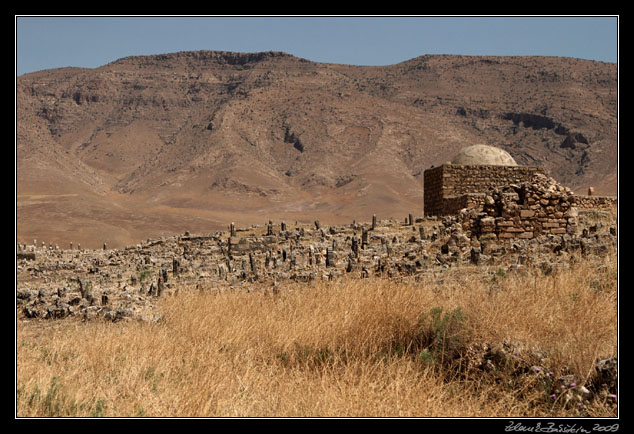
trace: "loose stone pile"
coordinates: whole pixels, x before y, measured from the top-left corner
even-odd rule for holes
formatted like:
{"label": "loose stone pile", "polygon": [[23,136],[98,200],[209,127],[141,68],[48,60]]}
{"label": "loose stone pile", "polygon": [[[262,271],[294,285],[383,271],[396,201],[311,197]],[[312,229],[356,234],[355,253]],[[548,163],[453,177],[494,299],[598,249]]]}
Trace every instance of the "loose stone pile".
{"label": "loose stone pile", "polygon": [[484,195],[484,204],[480,207],[469,208],[461,210],[460,214],[463,226],[466,230],[471,232],[471,236],[480,239],[498,239],[507,238],[530,239],[540,235],[549,234],[557,235],[564,234],[575,235],[577,231],[577,221],[578,211],[575,205],[576,197],[569,188],[558,184],[553,179],[541,174],[536,174],[531,181],[518,184],[511,184],[502,188],[494,188]]}

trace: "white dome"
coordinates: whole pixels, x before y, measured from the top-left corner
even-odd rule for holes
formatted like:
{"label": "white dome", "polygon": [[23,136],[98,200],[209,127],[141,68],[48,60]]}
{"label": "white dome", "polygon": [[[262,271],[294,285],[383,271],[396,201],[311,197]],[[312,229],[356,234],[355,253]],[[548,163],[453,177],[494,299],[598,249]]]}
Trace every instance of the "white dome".
{"label": "white dome", "polygon": [[463,148],[451,161],[451,164],[462,165],[496,165],[517,166],[517,164],[510,154],[502,149],[486,145],[474,145]]}

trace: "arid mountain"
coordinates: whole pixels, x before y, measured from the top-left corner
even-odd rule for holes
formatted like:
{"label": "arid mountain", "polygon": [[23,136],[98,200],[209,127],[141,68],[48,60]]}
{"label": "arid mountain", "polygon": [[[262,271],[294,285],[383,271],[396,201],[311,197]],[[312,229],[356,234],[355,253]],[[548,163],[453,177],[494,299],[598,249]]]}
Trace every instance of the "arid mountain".
{"label": "arid mountain", "polygon": [[519,164],[544,166],[553,178],[581,193],[593,186],[597,194],[617,195],[617,64],[565,58],[541,57],[476,57],[439,55],[423,56],[391,66],[369,67],[317,63],[279,52],[242,54],[226,52],[202,51],[124,58],[95,69],[65,68],[32,73],[17,77],[17,242],[32,243],[34,239],[67,247],[70,241],[86,247],[133,245],[145,238],[184,232],[211,232],[225,228],[233,220],[237,225],[262,224],[270,219],[290,222],[318,220],[328,224],[370,220],[372,213],[381,218],[422,215],[423,170],[451,159],[464,146],[480,143],[498,146],[508,151]]}

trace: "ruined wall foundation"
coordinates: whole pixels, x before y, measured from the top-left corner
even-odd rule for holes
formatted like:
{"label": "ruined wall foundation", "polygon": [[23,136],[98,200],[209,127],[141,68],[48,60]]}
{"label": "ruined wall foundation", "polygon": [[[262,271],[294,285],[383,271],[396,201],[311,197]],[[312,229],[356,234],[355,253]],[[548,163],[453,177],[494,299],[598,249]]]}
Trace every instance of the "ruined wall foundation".
{"label": "ruined wall foundation", "polygon": [[473,239],[488,240],[532,239],[542,235],[577,234],[578,218],[578,209],[608,209],[615,208],[617,204],[617,197],[575,195],[569,188],[559,184],[553,179],[545,175],[544,170],[538,167],[510,166],[463,166],[447,164],[425,171],[425,191],[424,214],[437,216],[458,215],[464,231]]}

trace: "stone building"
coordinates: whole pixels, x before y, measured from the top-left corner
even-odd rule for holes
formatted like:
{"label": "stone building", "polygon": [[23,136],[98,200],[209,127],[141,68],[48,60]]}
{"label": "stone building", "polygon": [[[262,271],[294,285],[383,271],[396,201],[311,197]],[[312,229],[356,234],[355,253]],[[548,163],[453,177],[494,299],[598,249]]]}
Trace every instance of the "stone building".
{"label": "stone building", "polygon": [[463,228],[471,237],[493,239],[530,239],[547,234],[575,234],[577,230],[577,208],[608,208],[616,205],[616,198],[587,196],[577,196],[567,187],[560,185],[539,167],[519,166],[507,152],[491,146],[477,145],[462,149],[451,162],[424,171],[424,215],[432,216],[459,215]]}
{"label": "stone building", "polygon": [[519,166],[507,151],[495,147],[483,145],[474,145],[462,149],[450,162],[437,167],[433,167],[424,171],[424,214],[428,216],[438,216],[456,214],[461,208],[474,208],[484,204],[484,193],[492,189],[529,181],[537,174],[546,174],[541,167]]}

